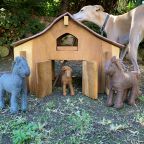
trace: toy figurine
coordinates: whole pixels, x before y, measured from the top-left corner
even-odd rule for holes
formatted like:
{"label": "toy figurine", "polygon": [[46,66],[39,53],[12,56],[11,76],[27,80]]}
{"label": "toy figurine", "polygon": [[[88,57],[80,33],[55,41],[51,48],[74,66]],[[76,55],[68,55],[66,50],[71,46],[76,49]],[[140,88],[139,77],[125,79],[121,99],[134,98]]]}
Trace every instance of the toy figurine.
{"label": "toy figurine", "polygon": [[74,89],[72,83],[72,69],[68,66],[63,66],[62,69],[62,78],[61,79],[63,87],[63,95],[66,96],[66,86],[68,85],[70,88],[70,92],[71,96],[74,96]]}
{"label": "toy figurine", "polygon": [[13,63],[12,68],[12,72],[7,72],[2,74],[0,78],[0,107],[2,110],[5,106],[4,97],[5,92],[7,92],[11,94],[10,103],[10,112],[13,114],[18,112],[18,107],[17,100],[19,95],[21,95],[21,107],[22,111],[26,111],[27,107],[27,97],[28,91],[27,93],[26,76],[27,78],[30,74],[30,70],[26,60],[24,57],[16,57],[14,62]]}
{"label": "toy figurine", "polygon": [[[113,106],[113,102],[115,108],[122,108],[123,106],[123,102],[128,99],[128,102],[130,105],[134,105],[135,103],[135,101],[138,96],[139,92],[138,81],[139,73],[135,71],[125,72],[121,64],[119,59],[116,59],[116,57],[112,57],[111,61],[110,62],[106,64],[106,73],[109,77],[110,81],[110,91],[109,95],[107,99],[107,106]],[[114,97],[114,92],[116,95],[115,99]]]}

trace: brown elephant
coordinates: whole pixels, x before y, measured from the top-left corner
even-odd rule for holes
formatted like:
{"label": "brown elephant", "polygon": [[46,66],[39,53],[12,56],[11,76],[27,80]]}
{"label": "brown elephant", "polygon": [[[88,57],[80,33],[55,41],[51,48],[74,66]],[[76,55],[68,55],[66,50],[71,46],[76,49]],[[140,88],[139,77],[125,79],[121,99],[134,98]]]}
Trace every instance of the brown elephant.
{"label": "brown elephant", "polygon": [[[135,103],[135,101],[138,96],[139,92],[138,81],[139,77],[139,73],[135,71],[124,72],[124,70],[121,64],[119,59],[116,59],[116,57],[112,57],[112,58],[109,63],[108,61],[105,68],[106,73],[109,77],[110,83],[110,90],[109,95],[107,99],[107,106],[113,106],[113,103],[115,108],[122,108],[123,106],[123,102],[126,100],[128,100],[128,102],[130,105],[134,105]],[[116,97],[114,99],[114,95],[115,93]]]}

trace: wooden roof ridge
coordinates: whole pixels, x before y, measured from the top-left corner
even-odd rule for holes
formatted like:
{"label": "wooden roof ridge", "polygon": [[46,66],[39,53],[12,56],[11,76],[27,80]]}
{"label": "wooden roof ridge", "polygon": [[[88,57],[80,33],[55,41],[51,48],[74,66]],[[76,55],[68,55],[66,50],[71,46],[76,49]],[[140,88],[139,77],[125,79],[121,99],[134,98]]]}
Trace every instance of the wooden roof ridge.
{"label": "wooden roof ridge", "polygon": [[62,18],[65,16],[69,16],[72,20],[85,29],[94,35],[102,40],[103,40],[120,48],[124,48],[125,46],[119,43],[112,41],[105,37],[104,37],[97,33],[92,30],[86,26],[82,23],[74,19],[72,15],[68,12],[67,12],[63,14],[58,17],[54,20],[53,21],[52,23],[47,26],[44,30],[34,35],[27,38],[22,39],[16,42],[12,43],[12,47],[13,45],[14,47],[24,43],[25,42],[26,42],[41,35],[45,33],[56,23]]}

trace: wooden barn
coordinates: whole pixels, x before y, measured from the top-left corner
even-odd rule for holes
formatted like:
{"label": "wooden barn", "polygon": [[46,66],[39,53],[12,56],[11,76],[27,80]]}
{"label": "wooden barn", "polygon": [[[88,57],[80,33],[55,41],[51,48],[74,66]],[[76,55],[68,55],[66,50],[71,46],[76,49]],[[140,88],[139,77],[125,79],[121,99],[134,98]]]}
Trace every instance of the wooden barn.
{"label": "wooden barn", "polygon": [[[83,94],[88,96],[96,100],[98,93],[104,93],[105,89],[105,79],[104,66],[105,62],[113,56],[119,57],[119,53],[120,49],[124,47],[123,45],[113,42],[104,37],[101,36],[90,29],[81,23],[74,20],[71,14],[65,13],[56,19],[47,27],[41,32],[35,35],[25,39],[19,41],[14,43],[14,56],[25,56],[27,60],[31,70],[31,74],[28,81],[29,82],[29,86],[31,93],[35,94],[40,97],[44,97],[52,93],[52,84],[53,76],[54,72],[53,65],[54,60],[82,60],[82,90]],[[73,45],[62,45],[61,42],[66,35],[72,35],[75,39]]]}

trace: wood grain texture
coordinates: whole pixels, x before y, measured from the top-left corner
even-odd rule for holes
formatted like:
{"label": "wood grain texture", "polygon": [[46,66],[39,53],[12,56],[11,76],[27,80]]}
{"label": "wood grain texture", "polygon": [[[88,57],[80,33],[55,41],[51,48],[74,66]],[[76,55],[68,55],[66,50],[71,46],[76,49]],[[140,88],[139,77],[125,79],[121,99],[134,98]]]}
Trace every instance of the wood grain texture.
{"label": "wood grain texture", "polygon": [[26,51],[20,51],[20,56],[23,56],[26,60]]}
{"label": "wood grain texture", "polygon": [[83,69],[82,84],[82,90],[83,94],[93,99],[97,99],[98,97],[98,69],[97,64],[94,60],[93,62],[83,61],[83,67],[82,65]]}
{"label": "wood grain texture", "polygon": [[57,51],[78,51],[78,47],[76,46],[57,46]]}
{"label": "wood grain texture", "polygon": [[69,16],[64,16],[64,25],[67,26],[69,25]]}
{"label": "wood grain texture", "polygon": [[43,62],[40,62],[36,64],[36,77],[37,82],[36,84],[37,86],[36,91],[36,95],[40,98],[44,98],[42,97],[47,96],[51,94],[52,92],[52,61],[47,61]]}

